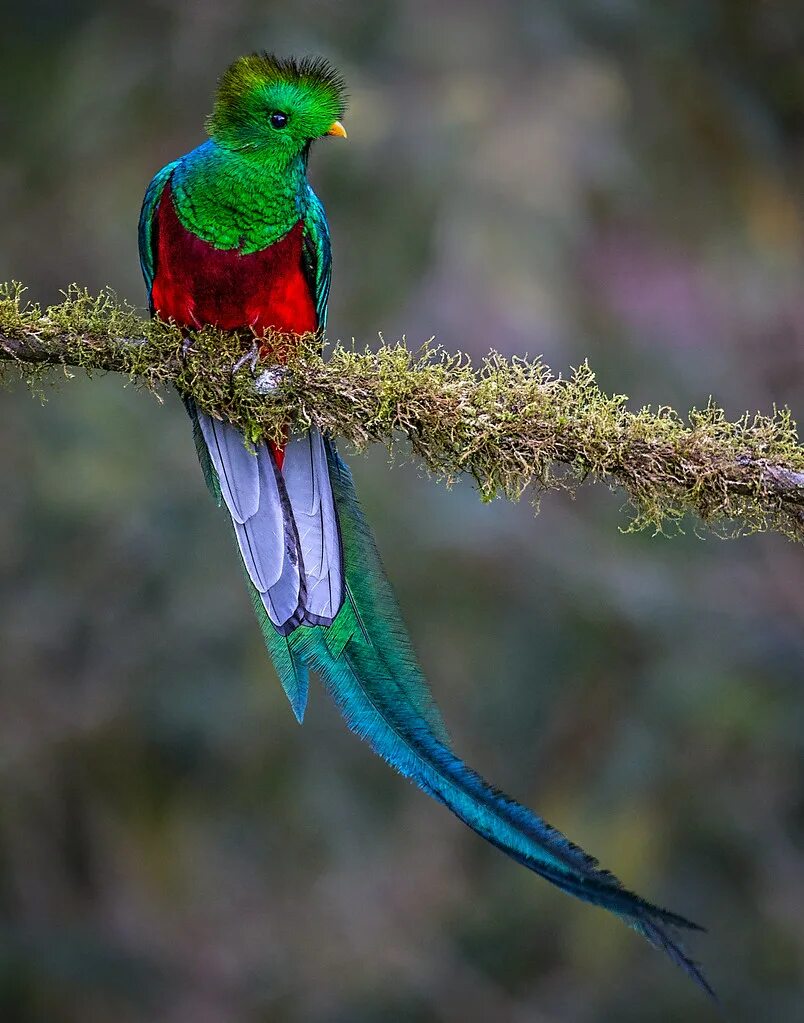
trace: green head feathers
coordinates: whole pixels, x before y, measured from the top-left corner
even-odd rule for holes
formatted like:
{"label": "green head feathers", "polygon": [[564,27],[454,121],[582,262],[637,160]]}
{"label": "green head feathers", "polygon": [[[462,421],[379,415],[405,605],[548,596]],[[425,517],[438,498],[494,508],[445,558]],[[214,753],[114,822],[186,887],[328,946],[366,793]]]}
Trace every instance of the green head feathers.
{"label": "green head feathers", "polygon": [[281,162],[290,161],[304,152],[312,141],[329,134],[345,136],[340,120],[345,110],[345,84],[339,72],[324,58],[287,59],[264,53],[240,57],[225,72],[219,82],[213,111],[206,122],[209,134],[222,147],[244,153],[253,152]]}

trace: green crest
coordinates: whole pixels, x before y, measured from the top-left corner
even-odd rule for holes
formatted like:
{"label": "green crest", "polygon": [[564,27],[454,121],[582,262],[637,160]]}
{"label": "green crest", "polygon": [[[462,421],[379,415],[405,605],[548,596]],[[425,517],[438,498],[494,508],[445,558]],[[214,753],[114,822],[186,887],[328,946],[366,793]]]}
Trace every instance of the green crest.
{"label": "green crest", "polygon": [[312,141],[328,134],[333,126],[343,115],[345,107],[345,84],[339,72],[325,58],[280,58],[266,52],[240,57],[225,71],[219,82],[213,111],[206,122],[210,136],[222,147],[244,153],[259,153],[279,163],[290,162],[305,151]]}

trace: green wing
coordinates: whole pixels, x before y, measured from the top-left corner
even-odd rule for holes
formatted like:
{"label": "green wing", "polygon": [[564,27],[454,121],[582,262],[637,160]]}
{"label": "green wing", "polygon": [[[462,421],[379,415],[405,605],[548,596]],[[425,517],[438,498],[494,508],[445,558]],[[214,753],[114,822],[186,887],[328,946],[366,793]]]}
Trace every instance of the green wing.
{"label": "green wing", "polygon": [[165,187],[178,162],[174,161],[161,169],[150,182],[145,194],[140,214],[138,234],[140,263],[147,290],[149,307],[152,311],[151,293],[156,270],[156,254],[154,248],[153,228],[154,216]]}
{"label": "green wing", "polygon": [[305,268],[314,296],[319,330],[323,332],[326,326],[327,308],[330,288],[332,264],[329,228],[323,206],[313,190],[308,185],[308,204],[304,219],[304,252]]}

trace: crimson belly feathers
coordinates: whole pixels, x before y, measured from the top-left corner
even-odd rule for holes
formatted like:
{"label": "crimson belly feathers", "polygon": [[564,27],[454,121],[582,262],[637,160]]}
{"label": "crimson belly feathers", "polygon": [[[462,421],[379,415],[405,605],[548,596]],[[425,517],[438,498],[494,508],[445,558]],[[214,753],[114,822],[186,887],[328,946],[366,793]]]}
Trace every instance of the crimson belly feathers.
{"label": "crimson belly feathers", "polygon": [[[300,219],[284,237],[262,250],[245,254],[236,249],[219,249],[186,229],[178,218],[168,183],[159,205],[154,224],[155,273],[152,291],[153,310],[163,319],[171,319],[181,326],[191,328],[213,325],[225,330],[249,330],[261,337],[268,331],[290,334],[302,334],[315,331],[318,325],[315,305],[303,263],[303,224]],[[263,355],[281,361],[281,351],[263,351]]]}

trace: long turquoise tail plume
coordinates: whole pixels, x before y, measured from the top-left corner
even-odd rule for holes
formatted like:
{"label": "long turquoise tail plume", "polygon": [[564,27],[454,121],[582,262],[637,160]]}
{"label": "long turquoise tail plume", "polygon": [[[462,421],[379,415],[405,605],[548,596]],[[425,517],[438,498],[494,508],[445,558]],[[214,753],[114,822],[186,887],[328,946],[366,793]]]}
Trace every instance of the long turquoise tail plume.
{"label": "long turquoise tail plume", "polygon": [[[248,582],[263,636],[297,718],[302,721],[308,690],[308,670],[317,673],[351,728],[394,768],[448,808],[477,833],[518,862],[570,894],[614,913],[664,952],[713,998],[715,994],[698,966],[671,933],[672,928],[703,930],[688,919],[652,904],[624,888],[615,875],[599,868],[597,861],[531,811],[488,784],[452,751],[445,725],[414,654],[392,590],[385,576],[371,531],[359,505],[350,472],[329,441],[325,441],[327,464],[342,541],[345,600],[331,626],[297,627],[287,636],[281,634],[270,620],[258,591]],[[220,497],[215,471],[207,456],[204,470],[214,495]]]}

